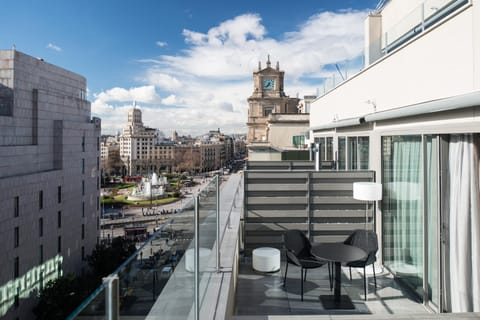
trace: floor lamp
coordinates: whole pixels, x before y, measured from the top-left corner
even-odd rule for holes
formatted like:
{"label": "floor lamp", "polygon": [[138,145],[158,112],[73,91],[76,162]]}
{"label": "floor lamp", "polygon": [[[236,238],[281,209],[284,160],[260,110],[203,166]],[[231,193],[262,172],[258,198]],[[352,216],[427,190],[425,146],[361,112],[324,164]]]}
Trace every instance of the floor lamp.
{"label": "floor lamp", "polygon": [[[375,201],[382,200],[382,184],[373,182],[353,182],[353,199],[359,200],[366,201],[365,220],[365,230],[367,230],[368,218],[368,206],[370,201]],[[367,271],[364,276],[367,277]],[[368,287],[366,287],[366,291],[368,292]],[[373,231],[376,232],[375,227]],[[382,272],[382,270],[379,271]]]}
{"label": "floor lamp", "polygon": [[370,201],[377,201],[382,199],[382,184],[373,182],[354,182],[353,185],[353,198],[357,200],[368,201],[366,202],[365,221],[365,230],[367,230],[368,216],[368,206]]}

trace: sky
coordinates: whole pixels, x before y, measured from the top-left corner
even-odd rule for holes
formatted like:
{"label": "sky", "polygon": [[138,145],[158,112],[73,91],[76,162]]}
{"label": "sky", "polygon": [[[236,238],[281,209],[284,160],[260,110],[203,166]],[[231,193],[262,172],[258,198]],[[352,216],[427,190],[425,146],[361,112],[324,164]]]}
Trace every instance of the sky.
{"label": "sky", "polygon": [[87,80],[88,98],[91,102],[92,115],[102,118],[102,134],[114,134],[121,131],[126,124],[127,114],[134,102],[142,111],[144,125],[162,130],[167,137],[175,130],[181,135],[199,135],[211,130],[219,129],[227,134],[246,133],[248,106],[247,99],[253,92],[253,72],[257,70],[259,60],[264,68],[269,54],[273,65],[279,60],[281,70],[285,71],[285,94],[294,97],[322,93],[333,81],[352,74],[362,67],[364,18],[378,5],[379,0],[314,0],[278,1],[239,0],[235,1],[151,0],[74,0],[1,0],[2,14],[0,20],[0,49],[15,49],[84,76]]}

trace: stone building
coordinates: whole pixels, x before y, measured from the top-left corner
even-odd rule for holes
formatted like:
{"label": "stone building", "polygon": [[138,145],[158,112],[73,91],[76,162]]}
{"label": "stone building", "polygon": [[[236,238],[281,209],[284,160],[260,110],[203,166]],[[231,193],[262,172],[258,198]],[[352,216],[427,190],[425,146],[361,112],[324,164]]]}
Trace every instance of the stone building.
{"label": "stone building", "polygon": [[129,111],[127,123],[120,138],[120,156],[126,167],[126,171],[127,175],[148,174],[152,172],[167,171],[172,171],[174,155],[174,143],[169,141],[164,141],[163,136],[159,130],[153,128],[145,127],[142,121],[142,115],[141,110],[134,105]]}
{"label": "stone building", "polygon": [[275,69],[271,67],[270,57],[268,57],[267,64],[267,68],[261,69],[261,64],[259,61],[258,71],[253,73],[254,91],[252,95],[248,98],[249,107],[248,114],[248,120],[247,124],[248,128],[247,143],[258,142],[268,142],[268,125],[267,121],[270,114],[298,114],[297,106],[300,99],[296,98],[291,98],[285,95],[284,88],[284,71],[280,71],[279,63],[277,62]]}
{"label": "stone building", "polygon": [[91,105],[86,99],[86,78],[15,50],[0,50],[0,202],[2,206],[0,218],[0,317],[11,319],[32,319],[31,309],[35,303],[31,296],[32,291],[40,289],[49,281],[65,273],[80,273],[86,266],[86,256],[90,254],[98,240],[99,225],[100,119],[91,117]]}
{"label": "stone building", "polygon": [[[309,115],[305,111],[304,104],[299,105],[300,99],[287,97],[284,91],[284,71],[280,70],[279,63],[277,62],[275,69],[271,67],[270,58],[268,57],[266,68],[262,69],[259,62],[258,71],[253,73],[254,92],[248,99],[249,106],[247,123],[248,129],[247,139],[249,160],[270,160],[303,159],[308,156],[308,151],[299,151],[299,145],[296,138],[303,137],[303,133],[308,130],[309,124]],[[303,143],[300,147],[304,148]]]}

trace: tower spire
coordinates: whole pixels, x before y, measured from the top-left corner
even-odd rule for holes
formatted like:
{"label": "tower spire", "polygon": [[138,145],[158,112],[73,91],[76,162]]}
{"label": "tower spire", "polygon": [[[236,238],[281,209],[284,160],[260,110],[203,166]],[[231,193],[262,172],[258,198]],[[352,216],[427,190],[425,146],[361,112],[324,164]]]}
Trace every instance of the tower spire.
{"label": "tower spire", "polygon": [[270,60],[270,56],[268,53],[267,58],[267,67],[270,67],[271,64]]}

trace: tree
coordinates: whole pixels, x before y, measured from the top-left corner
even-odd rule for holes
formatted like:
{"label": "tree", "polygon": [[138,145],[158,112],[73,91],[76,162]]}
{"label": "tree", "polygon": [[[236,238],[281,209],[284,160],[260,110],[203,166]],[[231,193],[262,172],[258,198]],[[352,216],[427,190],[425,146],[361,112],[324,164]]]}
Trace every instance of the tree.
{"label": "tree", "polygon": [[62,320],[66,318],[77,308],[88,295],[90,288],[88,288],[89,281],[84,281],[72,274],[68,274],[47,283],[38,296],[38,304],[32,309],[38,320]]}
{"label": "tree", "polygon": [[136,251],[135,243],[131,240],[118,237],[113,239],[110,246],[103,244],[97,244],[91,255],[87,256],[88,263],[95,275],[100,278],[104,277],[110,274],[124,262],[129,257]]}

